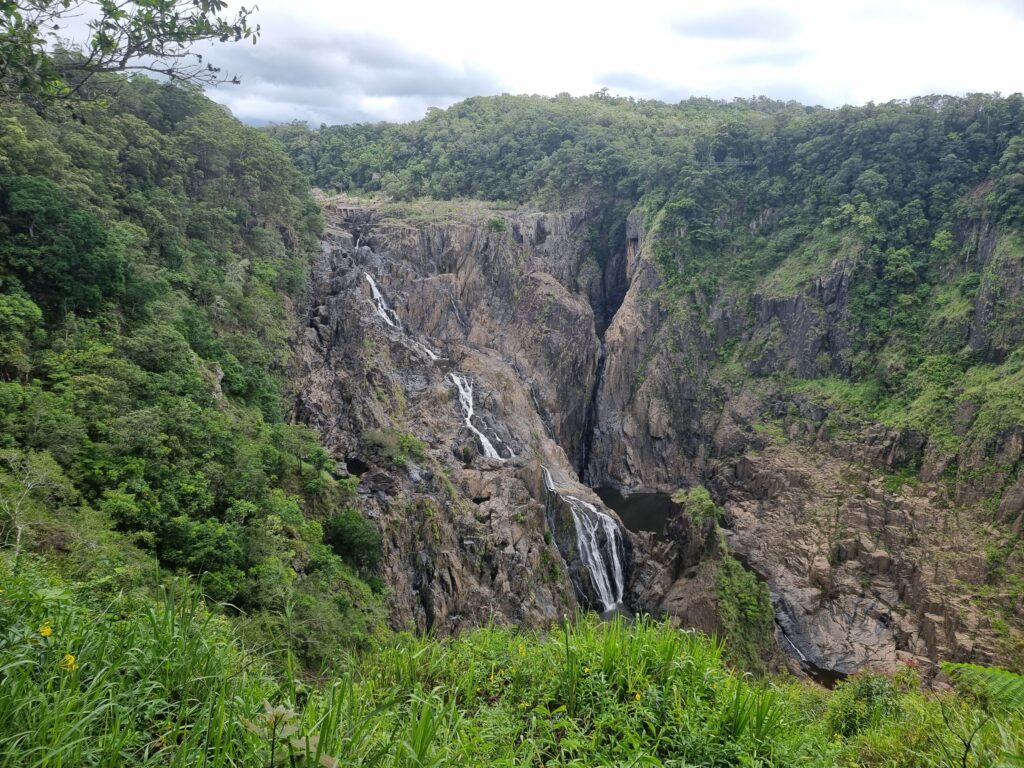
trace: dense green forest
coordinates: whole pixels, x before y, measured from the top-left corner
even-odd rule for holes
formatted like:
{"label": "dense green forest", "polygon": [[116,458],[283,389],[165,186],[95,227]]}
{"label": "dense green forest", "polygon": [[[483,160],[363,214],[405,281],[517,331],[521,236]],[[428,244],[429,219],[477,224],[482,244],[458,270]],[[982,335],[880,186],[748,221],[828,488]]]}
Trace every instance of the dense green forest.
{"label": "dense green forest", "polygon": [[992,198],[999,212],[1019,217],[1021,132],[1024,128],[1024,97],[977,94],[965,97],[931,96],[884,104],[825,109],[758,98],[725,102],[694,98],[675,105],[598,94],[584,98],[525,96],[474,97],[412,123],[325,126],[313,131],[300,122],[266,129],[282,141],[299,168],[319,187],[356,193],[382,192],[392,198],[472,198],[519,203],[538,199],[558,204],[616,200],[634,202],[649,194],[662,201],[693,197],[687,216],[697,240],[727,229],[714,218],[727,205],[737,217],[769,205],[783,210],[774,228],[783,229],[801,219],[815,223],[822,213],[849,201],[877,206],[886,227],[911,200],[920,200],[930,222],[940,222],[965,186],[995,175],[1001,181]]}
{"label": "dense green forest", "polygon": [[[313,431],[286,422],[284,379],[295,297],[300,296],[321,223],[306,183],[273,140],[241,124],[194,89],[138,78],[103,90],[103,98],[34,109],[14,102],[4,104],[0,135],[0,539],[8,552],[42,551],[65,563],[78,578],[97,580],[108,590],[160,582],[162,569],[200,576],[207,597],[244,613],[254,637],[291,643],[307,664],[316,668],[339,647],[366,642],[383,624],[379,597],[368,584],[375,532],[351,512],[352,488],[332,479],[333,464]],[[371,537],[358,562],[341,559],[347,537]],[[287,610],[290,630],[277,631]]]}

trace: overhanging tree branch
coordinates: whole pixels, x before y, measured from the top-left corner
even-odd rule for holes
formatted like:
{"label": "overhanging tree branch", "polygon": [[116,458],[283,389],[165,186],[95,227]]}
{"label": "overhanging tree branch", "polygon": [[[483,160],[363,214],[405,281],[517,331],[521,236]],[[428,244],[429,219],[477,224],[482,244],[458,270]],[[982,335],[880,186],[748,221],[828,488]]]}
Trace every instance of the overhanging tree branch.
{"label": "overhanging tree branch", "polygon": [[[75,96],[89,80],[99,74],[115,72],[146,72],[174,80],[206,85],[239,82],[237,77],[225,75],[192,49],[197,43],[257,41],[261,29],[250,22],[256,7],[243,7],[229,14],[226,0],[0,0],[0,89],[7,93],[59,98]],[[64,21],[73,16],[88,17],[88,39],[79,41],[62,38]]]}

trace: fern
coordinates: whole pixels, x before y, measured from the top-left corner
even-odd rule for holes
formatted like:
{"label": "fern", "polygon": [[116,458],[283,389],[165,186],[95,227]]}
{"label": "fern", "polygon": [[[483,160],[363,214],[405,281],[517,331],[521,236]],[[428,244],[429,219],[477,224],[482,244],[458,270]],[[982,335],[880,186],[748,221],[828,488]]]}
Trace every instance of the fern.
{"label": "fern", "polygon": [[942,668],[956,683],[961,690],[974,696],[981,703],[983,707],[995,715],[1024,714],[1024,676],[1000,668],[958,663],[944,663]]}

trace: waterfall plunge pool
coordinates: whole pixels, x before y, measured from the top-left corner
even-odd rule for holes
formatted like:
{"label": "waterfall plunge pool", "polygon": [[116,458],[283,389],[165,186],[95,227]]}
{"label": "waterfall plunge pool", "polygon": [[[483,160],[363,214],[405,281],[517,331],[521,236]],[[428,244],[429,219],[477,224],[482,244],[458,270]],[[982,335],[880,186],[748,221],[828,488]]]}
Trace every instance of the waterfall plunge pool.
{"label": "waterfall plunge pool", "polygon": [[616,512],[627,529],[633,532],[652,532],[662,539],[667,538],[665,530],[666,523],[674,515],[672,499],[668,494],[647,492],[624,495],[619,489],[612,487],[599,487],[594,489],[605,505]]}

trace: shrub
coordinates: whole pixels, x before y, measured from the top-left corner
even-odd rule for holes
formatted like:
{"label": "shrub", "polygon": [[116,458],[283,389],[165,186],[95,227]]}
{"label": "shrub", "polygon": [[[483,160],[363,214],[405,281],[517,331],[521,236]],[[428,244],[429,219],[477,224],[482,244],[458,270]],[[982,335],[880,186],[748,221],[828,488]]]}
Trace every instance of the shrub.
{"label": "shrub", "polygon": [[325,540],[337,554],[350,563],[364,569],[373,570],[379,565],[381,558],[382,539],[375,525],[364,517],[355,509],[347,508],[329,520],[325,528]]}
{"label": "shrub", "polygon": [[730,555],[726,554],[720,560],[715,577],[715,591],[719,617],[727,643],[726,654],[730,661],[744,669],[753,672],[765,671],[775,652],[775,616],[767,587],[758,577]]}
{"label": "shrub", "polygon": [[672,497],[673,501],[683,505],[685,514],[689,517],[693,524],[698,527],[707,519],[720,521],[722,514],[722,509],[713,501],[708,490],[702,485],[698,485],[687,490],[679,489]]}
{"label": "shrub", "polygon": [[395,430],[384,430],[372,429],[363,433],[363,442],[368,450],[398,467],[405,467],[408,463],[410,458],[421,460],[425,457],[426,445],[423,441],[413,435]]}
{"label": "shrub", "polygon": [[853,736],[878,725],[883,721],[894,717],[900,713],[899,693],[892,681],[881,675],[866,673],[853,676],[838,686],[826,710],[826,720],[832,732],[846,737]]}

